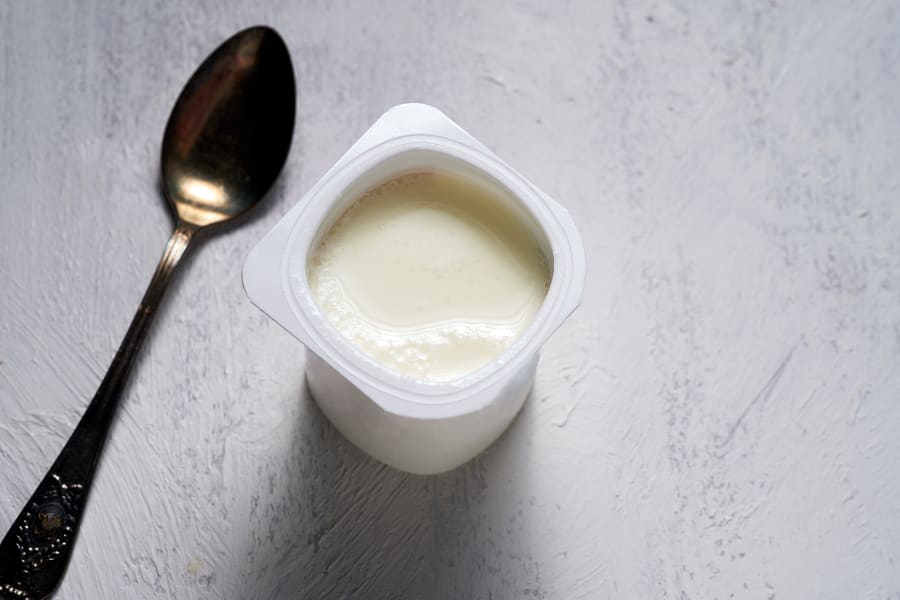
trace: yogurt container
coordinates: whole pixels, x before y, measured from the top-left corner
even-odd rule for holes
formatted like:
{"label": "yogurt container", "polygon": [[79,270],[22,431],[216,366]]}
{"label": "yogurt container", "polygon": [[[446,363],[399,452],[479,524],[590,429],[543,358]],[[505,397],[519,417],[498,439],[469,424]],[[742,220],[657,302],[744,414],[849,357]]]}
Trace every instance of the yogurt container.
{"label": "yogurt container", "polygon": [[[532,385],[540,348],[580,303],[585,277],[585,257],[580,237],[568,212],[529,182],[437,109],[423,104],[402,104],[388,110],[252,250],[243,267],[243,283],[250,300],[307,347],[306,373],[308,385],[317,404],[342,434],[373,457],[396,468],[418,474],[438,473],[457,467],[479,454],[501,435],[521,407]],[[307,259],[336,220],[363,192],[396,176],[418,170],[437,170],[491,182],[509,191],[508,197],[552,264],[551,283],[539,312],[523,335],[488,365],[451,382],[426,382],[404,376],[380,364],[339,333],[318,307],[307,281]]]}

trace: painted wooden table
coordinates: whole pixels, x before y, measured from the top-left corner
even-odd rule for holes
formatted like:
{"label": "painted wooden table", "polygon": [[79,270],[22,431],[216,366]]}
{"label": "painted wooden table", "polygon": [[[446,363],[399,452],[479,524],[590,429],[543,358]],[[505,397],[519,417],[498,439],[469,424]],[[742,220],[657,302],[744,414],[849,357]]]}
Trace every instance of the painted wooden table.
{"label": "painted wooden table", "polygon": [[[267,22],[281,31],[292,51],[299,84],[298,120],[292,156],[265,209],[245,227],[209,241],[192,256],[171,293],[136,369],[103,459],[69,574],[57,597],[66,599],[253,598],[593,599],[598,598],[898,598],[900,592],[900,7],[893,1],[720,2],[701,9],[683,1],[627,2],[282,2],[192,1],[111,3],[89,2],[3,2],[0,13],[0,528],[5,530],[68,436],[111,359],[168,236],[170,220],[158,192],[158,149],[169,108],[196,64],[223,39],[244,26]],[[584,305],[544,350],[533,394],[510,431],[482,457],[450,473],[425,478],[402,474],[365,457],[330,426],[305,391],[303,348],[249,304],[240,285],[240,265],[250,248],[381,112],[405,100],[437,105],[570,209],[583,231],[590,265]]]}

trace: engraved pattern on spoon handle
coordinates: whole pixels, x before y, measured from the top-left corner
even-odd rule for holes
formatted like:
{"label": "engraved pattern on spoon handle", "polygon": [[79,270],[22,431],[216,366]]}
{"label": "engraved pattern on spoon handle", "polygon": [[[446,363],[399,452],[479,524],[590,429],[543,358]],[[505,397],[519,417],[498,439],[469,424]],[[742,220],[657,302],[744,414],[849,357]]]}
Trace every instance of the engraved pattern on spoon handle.
{"label": "engraved pattern on spoon handle", "polygon": [[179,224],[169,240],[149,286],[122,342],[98,390],[62,451],[0,543],[0,599],[35,600],[48,597],[60,582],[67,566],[97,463],[128,375],[166,289],[196,230],[193,226]]}

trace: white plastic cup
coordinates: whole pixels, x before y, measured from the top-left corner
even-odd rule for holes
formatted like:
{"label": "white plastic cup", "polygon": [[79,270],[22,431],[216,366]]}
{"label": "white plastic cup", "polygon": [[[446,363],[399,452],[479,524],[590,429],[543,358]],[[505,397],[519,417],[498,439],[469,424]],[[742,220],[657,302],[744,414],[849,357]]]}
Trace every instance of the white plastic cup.
{"label": "white plastic cup", "polygon": [[[585,257],[580,237],[568,212],[507,165],[437,109],[423,104],[402,104],[387,111],[370,128],[278,224],[252,250],[243,267],[243,283],[250,300],[307,347],[307,381],[315,401],[340,432],[369,455],[396,468],[418,474],[434,474],[457,467],[479,454],[501,435],[517,414],[531,388],[540,348],[580,303],[585,277]],[[338,217],[365,191],[402,173],[423,169],[448,171],[504,188],[552,263],[552,278],[544,303],[527,331],[492,363],[458,380],[438,383],[421,382],[388,369],[353,345],[332,326],[317,306],[306,280],[307,258]]]}

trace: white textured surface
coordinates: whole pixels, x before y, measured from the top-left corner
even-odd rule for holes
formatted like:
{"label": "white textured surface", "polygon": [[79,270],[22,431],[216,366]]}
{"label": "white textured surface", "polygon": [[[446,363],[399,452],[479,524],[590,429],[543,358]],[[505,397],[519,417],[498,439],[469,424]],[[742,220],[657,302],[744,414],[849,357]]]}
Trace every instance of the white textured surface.
{"label": "white textured surface", "polygon": [[[900,56],[900,9],[895,2],[718,2],[699,10],[682,1],[525,3],[443,2],[134,2],[125,7],[93,2],[4,2],[0,8],[0,530],[10,522],[63,443],[98,383],[160,255],[170,224],[157,190],[159,140],[170,106],[195,65],[229,33],[260,21],[278,27],[293,53],[300,89],[296,141],[282,180],[255,222],[201,246],[177,281],[140,360],[101,465],[72,566],[58,598],[130,598],[897,598],[900,594]],[[247,303],[238,273],[247,250],[387,106],[412,99],[435,104],[572,210],[584,233],[590,266],[584,306],[545,349],[534,394],[507,435],[481,458],[444,476],[419,478],[392,471],[363,456],[328,425],[304,392],[302,348]]]}

